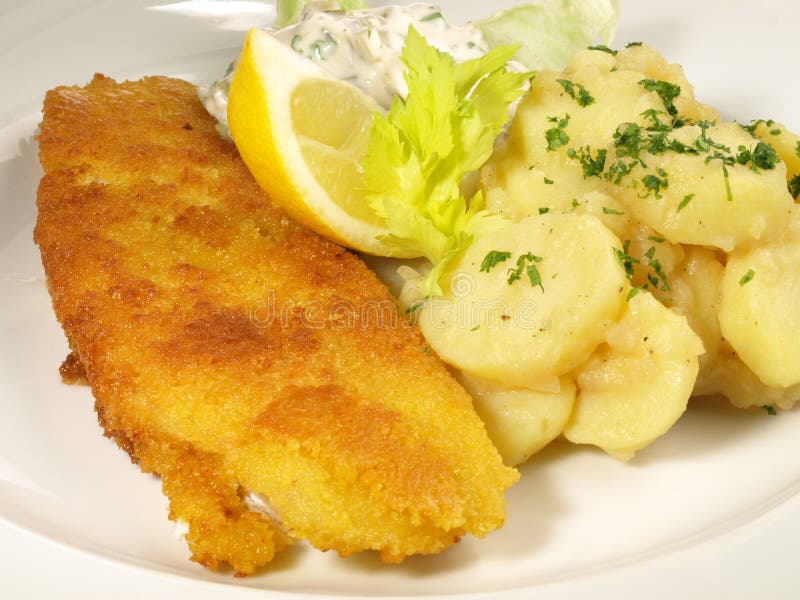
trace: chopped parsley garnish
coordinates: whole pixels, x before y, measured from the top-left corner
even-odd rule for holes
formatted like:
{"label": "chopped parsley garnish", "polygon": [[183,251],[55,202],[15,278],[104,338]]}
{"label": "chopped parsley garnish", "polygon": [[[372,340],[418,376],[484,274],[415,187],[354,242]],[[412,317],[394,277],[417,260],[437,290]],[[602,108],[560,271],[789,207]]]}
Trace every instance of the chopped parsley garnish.
{"label": "chopped parsley garnish", "polygon": [[[579,203],[577,199],[573,198],[572,201],[571,206],[572,204],[573,209],[578,207],[580,203]],[[797,177],[800,178],[800,176]]]}
{"label": "chopped parsley garnish", "polygon": [[771,134],[774,136],[780,135],[782,132],[782,130],[777,128],[770,130],[770,134]]}
{"label": "chopped parsley garnish", "polygon": [[651,108],[644,111],[641,114],[644,118],[652,121],[652,124],[646,128],[649,131],[671,131],[674,127],[668,123],[662,122],[659,115],[667,115],[666,112]]}
{"label": "chopped parsley garnish", "polygon": [[[660,287],[661,291],[668,291],[671,289],[668,283],[666,275],[659,261],[651,256],[648,259],[648,264],[653,270],[655,274],[655,278],[649,275],[648,274],[648,279],[653,286],[658,289],[660,281]],[[654,255],[654,248],[653,253]]]}
{"label": "chopped parsley garnish", "polygon": [[425,22],[432,21],[438,19],[443,19],[443,15],[438,11],[436,11],[428,14],[420,19],[421,22]]}
{"label": "chopped parsley garnish", "polygon": [[505,261],[511,257],[511,252],[492,250],[484,257],[480,267],[479,272],[488,272],[498,264]]}
{"label": "chopped parsley garnish", "polygon": [[545,185],[551,185],[554,183],[553,180],[550,179],[546,177],[544,177],[543,180]]}
{"label": "chopped parsley garnish", "polygon": [[480,328],[480,324],[479,324],[477,325],[476,325],[469,330],[472,332],[476,331]]}
{"label": "chopped parsley garnish", "polygon": [[613,50],[605,45],[593,45],[595,46],[590,46],[586,49],[605,52],[614,56],[618,55],[618,50]]}
{"label": "chopped parsley garnish", "polygon": [[738,147],[738,153],[735,158],[738,163],[742,165],[749,165],[754,172],[758,172],[759,169],[768,170],[772,170],[780,161],[780,157],[772,146],[760,140],[752,151],[744,146]]}
{"label": "chopped parsley garnish", "polygon": [[775,125],[775,121],[771,119],[758,119],[753,121],[748,125],[741,125],[741,127],[747,131],[755,137],[757,128],[762,124],[767,127],[771,128]]}
{"label": "chopped parsley garnish", "polygon": [[628,294],[627,293],[626,301],[629,301],[637,295],[643,289],[640,287],[632,287]]}
{"label": "chopped parsley garnish", "polygon": [[733,197],[730,182],[729,172],[727,168],[727,165],[723,162],[722,168],[723,172],[724,182],[726,190],[726,197],[729,202],[733,200]]}
{"label": "chopped parsley garnish", "polygon": [[545,136],[547,143],[547,151],[553,151],[567,144],[570,138],[565,131],[570,119],[570,115],[566,114],[564,118],[560,119],[557,117],[548,117],[548,121],[556,124],[556,126],[545,131]]}
{"label": "chopped parsley garnish", "polygon": [[544,291],[541,276],[536,265],[531,263],[527,268],[527,274],[532,287],[539,286],[543,293]]}
{"label": "chopped parsley garnish", "polygon": [[749,269],[747,273],[739,280],[739,286],[743,286],[752,281],[755,276],[755,272],[753,269]]}
{"label": "chopped parsley garnish", "polygon": [[603,206],[601,211],[605,214],[612,215],[624,215],[624,212]]}
{"label": "chopped parsley garnish", "polygon": [[798,141],[795,148],[795,153],[800,159],[800,141]]}
{"label": "chopped parsley garnish", "polygon": [[634,264],[640,264],[640,261],[628,254],[630,244],[630,240],[626,240],[623,246],[623,250],[616,248],[613,249],[618,262],[622,267],[628,280],[632,281],[634,270]]}
{"label": "chopped parsley garnish", "polygon": [[630,42],[627,44],[626,44],[625,48],[628,48],[642,46],[642,42],[638,41],[633,41],[635,42]]}
{"label": "chopped parsley garnish", "polygon": [[678,206],[677,211],[678,212],[679,212],[685,208],[691,201],[695,196],[695,195],[696,194],[692,193],[685,196]]}
{"label": "chopped parsley garnish", "polygon": [[588,106],[595,102],[594,97],[588,92],[584,86],[578,83],[575,83],[567,79],[559,79],[556,81],[560,84],[567,94],[577,102],[579,106],[584,107]]}
{"label": "chopped parsley garnish", "polygon": [[788,189],[793,198],[796,200],[800,199],[800,174],[793,177],[788,183]]}
{"label": "chopped parsley garnish", "polygon": [[665,242],[665,238],[652,235],[648,236],[648,241],[652,241],[657,243],[661,243]]}
{"label": "chopped parsley garnish", "polygon": [[678,85],[665,81],[649,79],[644,79],[638,82],[649,92],[653,92],[657,93],[664,103],[669,115],[673,117],[677,117],[677,109],[674,105],[673,101],[680,95],[682,89]]}
{"label": "chopped parsley garnish", "polygon": [[604,175],[605,179],[608,181],[612,181],[616,184],[620,184],[623,177],[629,174],[635,165],[635,162],[627,162],[623,160],[617,160],[612,164]]}
{"label": "chopped parsley garnish", "polygon": [[663,197],[661,193],[662,190],[668,188],[667,172],[660,168],[656,170],[656,174],[651,173],[644,176],[641,180],[644,185],[644,194],[639,196],[643,198],[647,197],[653,193],[656,199],[660,199]]}
{"label": "chopped parsley garnish", "polygon": [[768,414],[772,416],[776,416],[777,412],[773,405],[764,405],[760,407]]}
{"label": "chopped parsley garnish", "polygon": [[650,247],[644,254],[644,258],[640,260],[630,255],[629,251],[631,240],[625,240],[622,251],[615,247],[614,252],[617,260],[625,272],[627,279],[632,282],[636,264],[647,266],[652,272],[645,275],[648,282],[644,285],[642,289],[646,289],[651,286],[662,291],[668,291],[671,289],[668,283],[667,277],[659,260],[655,257],[656,251],[655,247]]}
{"label": "chopped parsley garnish", "polygon": [[730,148],[724,144],[718,143],[709,137],[707,131],[716,125],[716,121],[703,120],[696,123],[701,130],[701,135],[696,139],[694,144],[697,149],[704,152],[709,152],[711,148],[715,148],[727,153],[731,152]]}
{"label": "chopped parsley garnish", "polygon": [[539,215],[545,214],[550,212],[550,208],[548,207],[540,207],[538,210]]}
{"label": "chopped parsley garnish", "polygon": [[412,314],[418,311],[423,308],[424,304],[424,300],[420,300],[413,303],[406,308],[405,314]]}
{"label": "chopped parsley garnish", "polygon": [[607,153],[607,149],[598,149],[596,156],[592,156],[591,146],[582,146],[577,150],[570,148],[567,152],[568,157],[579,161],[585,178],[593,176],[600,176],[604,170]]}
{"label": "chopped parsley garnish", "polygon": [[642,139],[640,126],[634,123],[624,123],[619,125],[614,135],[616,153],[617,157],[630,157],[638,160],[641,149]]}
{"label": "chopped parsley garnish", "polygon": [[516,268],[512,268],[508,270],[508,277],[507,281],[509,285],[521,279],[524,270],[527,274],[532,287],[539,286],[543,292],[544,290],[541,276],[535,263],[542,262],[543,258],[532,253],[532,252],[522,255],[517,259]]}

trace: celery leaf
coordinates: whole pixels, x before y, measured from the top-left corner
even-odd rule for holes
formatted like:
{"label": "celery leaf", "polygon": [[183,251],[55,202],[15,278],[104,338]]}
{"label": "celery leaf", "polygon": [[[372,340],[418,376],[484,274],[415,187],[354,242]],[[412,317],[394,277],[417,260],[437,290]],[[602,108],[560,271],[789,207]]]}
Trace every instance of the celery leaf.
{"label": "celery leaf", "polygon": [[476,237],[502,226],[503,218],[487,213],[480,193],[467,200],[459,189],[464,175],[481,167],[490,156],[496,139],[508,119],[508,107],[520,97],[531,73],[509,73],[505,67],[516,51],[515,47],[498,47],[484,57],[456,64],[451,56],[432,47],[414,28],[410,27],[402,56],[409,93],[406,100],[396,98],[388,115],[375,112],[368,149],[363,162],[365,196],[370,205],[385,221],[390,234],[380,237],[388,256],[414,254],[424,256],[434,264],[433,269],[418,285],[423,296],[441,295],[439,280],[447,267]]}

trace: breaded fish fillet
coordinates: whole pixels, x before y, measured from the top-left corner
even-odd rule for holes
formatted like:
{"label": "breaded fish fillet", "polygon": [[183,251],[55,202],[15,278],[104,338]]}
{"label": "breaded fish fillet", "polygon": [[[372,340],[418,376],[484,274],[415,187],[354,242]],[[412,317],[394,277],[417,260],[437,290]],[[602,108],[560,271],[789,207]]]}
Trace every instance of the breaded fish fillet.
{"label": "breaded fish fillet", "polygon": [[[305,539],[320,549],[334,549],[343,555],[374,548],[390,563],[412,554],[438,552],[468,533],[481,537],[504,523],[504,491],[518,476],[502,464],[466,394],[436,357],[430,355],[420,334],[399,314],[388,291],[356,256],[292,222],[258,188],[232,145],[219,138],[191,84],[158,76],[120,84],[99,74],[86,88],[63,87],[47,92],[39,142],[45,174],[39,188],[35,239],[40,248],[55,312],[92,388],[101,425],[144,471],[160,474],[172,517],[189,523],[187,540],[195,560],[212,568],[225,561],[241,573],[251,573],[291,541]],[[254,497],[268,504],[268,510],[255,510]]]}

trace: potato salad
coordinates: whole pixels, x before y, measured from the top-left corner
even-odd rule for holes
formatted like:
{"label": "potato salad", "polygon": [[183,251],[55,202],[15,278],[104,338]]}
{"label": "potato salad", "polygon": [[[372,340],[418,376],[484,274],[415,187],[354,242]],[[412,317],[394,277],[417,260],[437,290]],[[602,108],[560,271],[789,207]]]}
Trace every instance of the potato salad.
{"label": "potato salad", "polygon": [[[595,445],[624,460],[666,432],[685,410],[689,396],[722,394],[738,406],[791,407],[800,395],[800,213],[795,205],[800,179],[800,139],[780,124],[761,120],[745,126],[723,120],[714,109],[697,101],[681,69],[644,44],[632,44],[620,51],[600,46],[577,53],[563,72],[537,71],[504,142],[480,172],[488,210],[514,223],[476,241],[444,275],[442,298],[425,303],[419,322],[434,351],[459,370],[507,461],[518,464],[560,434],[574,443]],[[534,317],[525,319],[517,307],[526,302]],[[461,313],[466,319],[436,317]]]}

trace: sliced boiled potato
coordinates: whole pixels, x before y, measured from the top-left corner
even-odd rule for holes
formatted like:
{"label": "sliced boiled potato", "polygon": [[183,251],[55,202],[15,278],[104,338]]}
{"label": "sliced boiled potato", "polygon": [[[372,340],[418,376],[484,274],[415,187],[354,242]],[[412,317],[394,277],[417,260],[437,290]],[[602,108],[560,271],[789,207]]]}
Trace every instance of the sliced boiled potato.
{"label": "sliced boiled potato", "polygon": [[[595,218],[587,215],[549,213],[527,219],[480,238],[469,247],[442,278],[443,296],[429,298],[419,312],[419,324],[432,349],[449,364],[472,375],[514,387],[550,389],[559,377],[583,362],[604,338],[608,328],[622,312],[629,285],[615,253],[620,244],[616,237]],[[488,269],[481,267],[493,253],[507,253],[506,258]]]}
{"label": "sliced boiled potato", "polygon": [[684,246],[686,253],[685,260],[676,267],[670,275],[670,290],[662,294],[669,297],[670,303],[684,315],[693,331],[699,336],[706,351],[700,358],[700,371],[694,393],[708,393],[705,389],[705,379],[714,369],[720,350],[722,339],[718,318],[721,284],[724,273],[724,268],[713,251],[707,248],[695,246]]}
{"label": "sliced boiled potato", "polygon": [[[708,160],[710,153],[695,154],[669,151],[655,156],[645,153],[646,168],[637,163],[615,188],[615,194],[636,219],[649,226],[671,242],[711,246],[730,252],[740,245],[773,238],[782,230],[793,201],[786,187],[786,166],[780,161],[772,169],[753,169],[750,165],[736,164],[724,165],[721,159]],[[726,146],[732,152],[724,153],[729,156],[738,153],[739,146],[753,151],[757,142],[736,123],[726,122],[707,128],[705,135],[715,143]],[[669,137],[692,148],[702,136],[704,132],[698,125],[677,128]]]}
{"label": "sliced boiled potato", "polygon": [[630,70],[638,72],[647,77],[656,81],[666,81],[680,86],[681,92],[674,102],[678,114],[694,121],[719,119],[719,114],[715,109],[699,102],[695,99],[693,86],[688,82],[682,67],[678,64],[669,63],[662,55],[645,44],[637,46],[630,46],[617,53],[615,66],[620,70]]}
{"label": "sliced boiled potato", "polygon": [[671,285],[674,273],[684,259],[687,247],[679,244],[672,244],[645,225],[638,223],[627,228],[622,238],[627,247],[627,253],[634,259],[632,283],[638,287],[644,287],[662,301],[671,298]]}
{"label": "sliced boiled potato", "polygon": [[723,334],[747,366],[768,386],[785,387],[800,383],[800,268],[800,209],[796,209],[782,235],[765,243],[729,256],[722,282],[719,318]]}
{"label": "sliced boiled potato", "polygon": [[733,406],[740,408],[754,408],[769,407],[787,410],[792,408],[800,399],[800,383],[787,387],[778,387],[765,385],[740,358],[728,342],[723,341],[713,363],[701,369],[701,374],[695,389],[695,395],[702,396],[721,395],[728,399]]}
{"label": "sliced boiled potato", "polygon": [[702,343],[689,326],[685,318],[666,308],[647,292],[641,292],[629,300],[627,314],[609,331],[606,343],[599,348],[588,362],[577,369],[575,375],[579,391],[571,419],[564,431],[565,437],[575,443],[596,445],[616,457],[625,460],[666,432],[684,412],[698,373],[698,355],[703,352]]}
{"label": "sliced boiled potato", "polygon": [[577,390],[574,382],[568,377],[560,377],[558,390],[549,392],[517,388],[508,388],[458,372],[457,378],[473,397],[476,411],[483,421],[490,438],[500,453],[506,465],[513,466],[524,462],[560,435],[572,412]]}
{"label": "sliced boiled potato", "polygon": [[[507,144],[490,159],[481,173],[488,208],[518,220],[535,213],[540,208],[559,210],[571,208],[573,200],[581,200],[584,194],[598,189],[596,178],[586,179],[578,160],[569,157],[569,150],[588,146],[595,152],[606,147],[620,123],[629,121],[642,122],[642,111],[663,109],[663,105],[657,96],[648,92],[637,82],[644,78],[642,73],[628,70],[613,70],[614,58],[605,52],[589,51],[577,54],[568,72],[539,71],[532,82],[530,90],[523,98],[510,128]],[[559,80],[582,86],[593,99],[583,107],[568,94]],[[559,146],[547,142],[548,131],[560,126],[568,141]]]}

